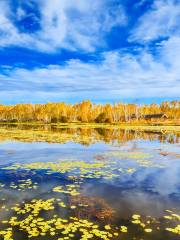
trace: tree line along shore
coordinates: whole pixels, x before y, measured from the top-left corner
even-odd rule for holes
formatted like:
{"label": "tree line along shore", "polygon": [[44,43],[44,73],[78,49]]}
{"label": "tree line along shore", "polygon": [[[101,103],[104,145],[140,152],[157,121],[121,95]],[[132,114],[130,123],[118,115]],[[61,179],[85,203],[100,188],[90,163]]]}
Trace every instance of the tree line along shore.
{"label": "tree line along shore", "polygon": [[0,122],[3,123],[58,123],[104,123],[108,124],[119,123],[132,123],[136,124],[161,123],[173,124],[178,125],[180,122],[180,101],[166,101],[159,104],[144,104],[140,105],[136,104],[126,104],[122,103],[108,104],[95,104],[88,100],[80,103],[72,104],[67,104],[63,102],[56,103],[36,104],[27,104],[5,105],[0,105]]}

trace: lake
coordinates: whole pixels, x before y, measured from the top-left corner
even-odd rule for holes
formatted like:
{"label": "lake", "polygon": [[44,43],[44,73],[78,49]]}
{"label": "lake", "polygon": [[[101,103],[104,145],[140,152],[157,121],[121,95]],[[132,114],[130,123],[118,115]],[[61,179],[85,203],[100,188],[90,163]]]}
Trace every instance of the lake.
{"label": "lake", "polygon": [[179,239],[180,231],[180,152],[179,133],[173,132],[161,132],[124,130],[115,128],[63,128],[44,126],[22,126],[6,125],[0,127],[0,239],[9,240],[33,239],[44,240],[80,239],[84,240],[88,239],[157,240],[174,240]]}

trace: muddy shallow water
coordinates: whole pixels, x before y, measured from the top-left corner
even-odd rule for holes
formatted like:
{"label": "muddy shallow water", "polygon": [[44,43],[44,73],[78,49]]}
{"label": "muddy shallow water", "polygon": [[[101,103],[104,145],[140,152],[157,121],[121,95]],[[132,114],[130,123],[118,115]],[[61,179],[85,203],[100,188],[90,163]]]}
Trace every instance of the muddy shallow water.
{"label": "muddy shallow water", "polygon": [[[104,138],[96,137],[92,129],[88,131],[88,139],[92,139],[87,143],[87,129],[84,133],[78,129],[77,133],[74,129],[69,132],[72,136],[61,143],[53,143],[44,141],[35,141],[31,138],[27,141],[18,139],[14,137],[3,138],[0,144],[0,239],[26,240],[30,238],[35,239],[117,239],[130,240],[134,239],[151,240],[174,240],[179,239],[180,226],[180,146],[176,135],[164,136],[159,133],[148,133],[140,134],[136,132],[124,132],[118,133],[106,130],[98,130],[98,134]],[[77,137],[81,132],[81,138]]]}

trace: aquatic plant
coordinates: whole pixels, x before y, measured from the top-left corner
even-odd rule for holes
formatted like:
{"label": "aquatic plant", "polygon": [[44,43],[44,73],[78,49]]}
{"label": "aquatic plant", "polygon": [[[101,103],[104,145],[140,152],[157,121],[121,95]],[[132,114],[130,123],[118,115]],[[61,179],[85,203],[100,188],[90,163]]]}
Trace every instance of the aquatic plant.
{"label": "aquatic plant", "polygon": [[99,197],[93,197],[80,195],[78,196],[74,196],[70,198],[70,205],[75,205],[79,207],[75,212],[75,215],[79,218],[87,218],[93,220],[100,220],[105,222],[109,222],[112,218],[115,212],[114,211],[110,205],[103,199]]}

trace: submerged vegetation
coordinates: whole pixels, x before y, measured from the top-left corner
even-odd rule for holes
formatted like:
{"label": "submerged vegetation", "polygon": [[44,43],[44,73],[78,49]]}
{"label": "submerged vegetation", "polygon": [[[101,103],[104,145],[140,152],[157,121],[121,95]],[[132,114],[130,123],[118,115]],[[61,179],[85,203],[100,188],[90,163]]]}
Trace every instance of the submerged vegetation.
{"label": "submerged vegetation", "polygon": [[[45,200],[41,199],[34,199],[30,202],[10,208],[15,214],[8,220],[4,220],[0,223],[8,227],[6,229],[0,231],[0,235],[4,237],[4,240],[13,240],[13,233],[14,229],[19,229],[19,231],[23,232],[30,238],[36,238],[40,239],[44,236],[47,236],[51,239],[65,240],[68,239],[80,239],[84,240],[91,239],[102,239],[106,240],[113,239],[119,239],[131,236],[129,233],[130,229],[135,227],[132,225],[135,225],[139,232],[143,233],[151,234],[153,231],[158,232],[161,226],[158,220],[149,216],[144,218],[137,214],[133,214],[131,221],[128,222],[127,226],[122,225],[118,227],[108,224],[101,226],[89,220],[73,216],[68,219],[65,219],[53,214],[57,204],[58,204],[58,200],[54,198]],[[171,232],[175,234],[180,234],[180,225],[171,228],[167,227],[163,230]],[[172,214],[168,217],[170,217],[171,222],[179,220],[180,215],[174,214],[171,210]],[[41,216],[41,212],[47,212],[51,218],[49,219]],[[167,219],[166,215],[163,219]],[[96,204],[99,204],[98,200]]]}
{"label": "submerged vegetation", "polygon": [[[141,239],[154,239],[154,236],[158,236],[163,233],[166,238],[172,234],[172,239],[178,239],[176,238],[180,233],[180,215],[173,210],[166,210],[162,219],[158,219],[150,216],[142,216],[138,213],[132,214],[131,219],[121,220],[122,224],[117,225],[115,218],[119,218],[114,209],[103,199],[96,197],[89,196],[84,193],[83,188],[84,184],[92,179],[99,179],[99,181],[118,178],[120,174],[133,174],[141,168],[151,167],[155,168],[164,167],[153,163],[153,156],[143,152],[110,151],[102,155],[101,163],[95,156],[93,161],[84,161],[70,160],[55,162],[38,162],[23,164],[16,163],[0,169],[8,174],[17,172],[24,172],[38,174],[45,174],[49,175],[58,174],[57,176],[64,176],[65,182],[61,181],[61,185],[50,187],[48,192],[53,197],[44,196],[44,198],[35,198],[21,202],[11,203],[6,206],[5,199],[0,200],[1,205],[0,226],[0,236],[5,240],[24,239],[29,238],[36,239],[49,239],[58,240],[79,239],[83,240],[92,239],[116,240],[121,239],[138,239],[135,237],[141,237]],[[40,191],[41,185],[28,178],[19,180],[15,183],[10,181],[9,188],[20,191]],[[120,159],[131,159],[134,163],[134,168],[119,168],[121,164]],[[7,189],[6,183],[1,182],[1,189]],[[145,166],[141,163],[146,163]]]}
{"label": "submerged vegetation", "polygon": [[102,104],[94,104],[89,101],[83,101],[82,103],[76,104],[55,103],[39,104],[19,104],[10,106],[0,105],[0,122],[10,122],[14,123],[19,122],[31,122],[54,123],[66,123],[70,122],[95,123],[108,123],[106,124],[115,123],[129,122],[140,123],[150,123],[152,122],[176,124],[179,123],[180,117],[180,101],[162,102],[160,105],[156,104],[142,105],[117,103],[112,105],[110,104],[100,105]]}

